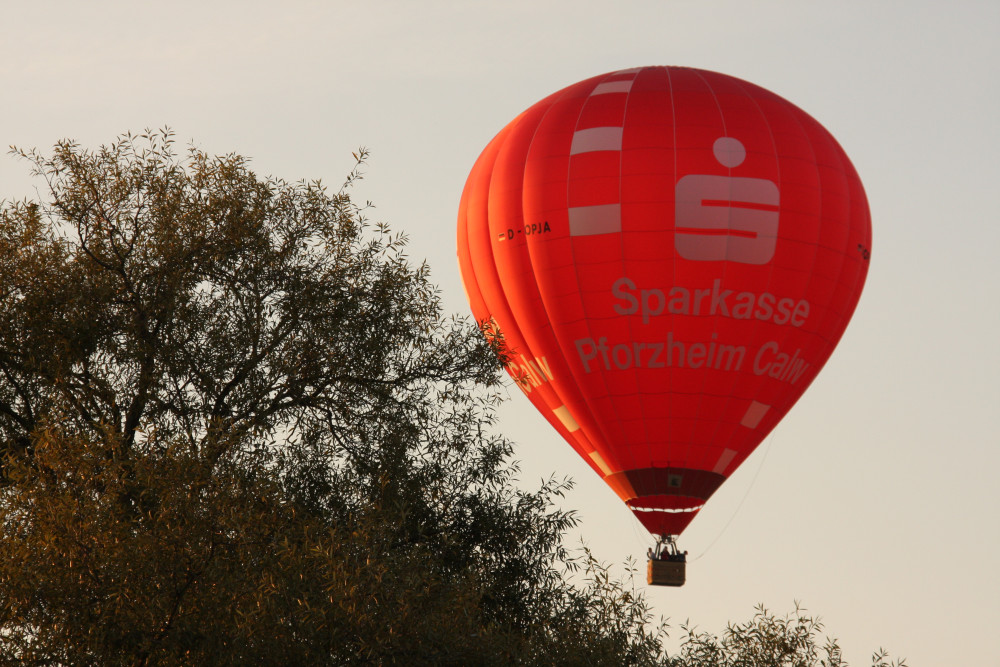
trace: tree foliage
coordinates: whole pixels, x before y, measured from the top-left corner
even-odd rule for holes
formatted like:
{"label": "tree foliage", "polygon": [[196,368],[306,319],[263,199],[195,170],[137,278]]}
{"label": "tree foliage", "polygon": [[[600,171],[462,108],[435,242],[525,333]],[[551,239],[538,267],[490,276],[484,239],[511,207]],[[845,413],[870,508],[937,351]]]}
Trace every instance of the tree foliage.
{"label": "tree foliage", "polygon": [[403,252],[405,239],[367,221],[344,189],[332,195],[321,184],[259,179],[240,156],[211,157],[194,148],[179,159],[169,133],[146,133],[91,151],[64,141],[50,155],[21,151],[47,185],[47,201],[7,203],[0,214],[0,441],[4,456],[0,504],[0,632],[11,664],[245,664],[548,663],[571,660],[586,635],[588,650],[612,660],[654,640],[640,623],[625,636],[606,634],[561,576],[568,557],[559,540],[574,518],[550,505],[564,487],[554,482],[531,494],[513,486],[509,443],[491,434],[492,387],[499,379],[496,355],[471,323],[444,319],[426,266],[411,266]]}
{"label": "tree foliage", "polygon": [[[731,623],[721,636],[698,630],[695,626],[683,625],[684,636],[679,653],[666,662],[671,667],[846,667],[838,641],[822,636],[823,623],[796,604],[794,612],[784,616],[774,615],[762,606],[758,606],[752,620],[738,624]],[[884,650],[880,649],[872,655],[872,667],[905,667],[905,660],[893,661]]]}
{"label": "tree foliage", "polygon": [[[336,194],[319,184],[258,178],[240,155],[210,156],[194,148],[179,157],[169,131],[124,136],[95,151],[62,141],[49,154],[17,150],[47,185],[45,201],[6,202],[0,215],[0,665],[364,664],[725,665],[726,646],[692,631],[677,657],[664,655],[665,625],[652,623],[649,607],[630,582],[617,580],[585,553],[569,553],[561,540],[576,519],[553,504],[569,484],[551,480],[533,493],[517,488],[510,444],[491,430],[503,341],[485,341],[474,324],[444,317],[426,266],[408,262],[404,238],[368,221],[347,194],[358,168]],[[775,627],[775,637],[807,642],[795,624]],[[748,637],[766,627],[762,616],[733,636]],[[817,665],[809,648],[803,660],[752,664]],[[736,653],[756,656],[746,643]]]}

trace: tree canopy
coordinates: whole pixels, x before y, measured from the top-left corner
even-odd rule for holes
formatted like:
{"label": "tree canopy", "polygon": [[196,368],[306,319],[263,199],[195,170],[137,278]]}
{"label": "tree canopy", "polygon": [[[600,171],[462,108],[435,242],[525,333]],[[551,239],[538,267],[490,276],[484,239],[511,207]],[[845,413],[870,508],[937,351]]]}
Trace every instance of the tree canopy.
{"label": "tree canopy", "polygon": [[[344,187],[332,193],[320,183],[259,178],[239,155],[210,156],[194,147],[180,156],[168,131],[123,136],[96,151],[60,141],[49,154],[17,150],[47,186],[44,201],[3,202],[0,219],[0,665],[328,664],[723,665],[842,665],[835,644],[818,663],[813,620],[782,621],[766,613],[720,639],[691,630],[677,657],[664,654],[665,629],[630,582],[617,580],[586,554],[567,551],[562,538],[576,518],[554,504],[569,482],[552,480],[533,492],[517,487],[511,444],[493,430],[503,340],[483,338],[474,322],[445,317],[426,265],[413,265],[405,255],[405,238],[368,221],[348,193],[367,154],[361,151]],[[770,663],[726,658],[768,653]],[[795,649],[763,649],[791,641]]]}

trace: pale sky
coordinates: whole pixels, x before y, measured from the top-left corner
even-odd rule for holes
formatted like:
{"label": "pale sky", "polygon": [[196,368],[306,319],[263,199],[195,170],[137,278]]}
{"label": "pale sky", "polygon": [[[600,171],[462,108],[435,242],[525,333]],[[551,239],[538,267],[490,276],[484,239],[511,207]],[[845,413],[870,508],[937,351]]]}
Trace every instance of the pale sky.
{"label": "pale sky", "polygon": [[[126,131],[171,126],[182,145],[192,141],[209,152],[250,155],[257,171],[291,180],[320,178],[336,187],[352,165],[351,151],[364,144],[373,156],[355,197],[374,201],[372,216],[409,235],[411,257],[428,260],[449,311],[468,313],[455,260],[455,219],[464,180],[483,146],[515,115],[551,92],[603,72],[644,65],[687,65],[742,77],[787,98],[819,120],[845,147],[865,184],[872,212],[874,241],[866,291],[839,347],[809,391],[684,533],[681,545],[693,555],[685,588],[647,591],[657,613],[719,634],[728,620],[747,620],[758,602],[784,614],[797,600],[824,619],[852,665],[868,665],[870,653],[881,645],[912,665],[997,665],[994,635],[1000,623],[1000,486],[993,481],[1000,464],[1000,351],[1000,218],[997,212],[1000,133],[1000,5],[995,0],[913,1],[674,0],[602,2],[332,1],[143,3],[96,1],[0,3],[0,134],[0,144],[45,148],[67,136],[93,148]],[[629,512],[513,387],[499,426],[516,441],[526,486],[552,473],[575,477],[578,486],[563,503],[584,519],[573,540],[582,539],[605,562],[644,557],[650,539]],[[27,165],[5,154],[0,159],[0,198],[31,196]]]}

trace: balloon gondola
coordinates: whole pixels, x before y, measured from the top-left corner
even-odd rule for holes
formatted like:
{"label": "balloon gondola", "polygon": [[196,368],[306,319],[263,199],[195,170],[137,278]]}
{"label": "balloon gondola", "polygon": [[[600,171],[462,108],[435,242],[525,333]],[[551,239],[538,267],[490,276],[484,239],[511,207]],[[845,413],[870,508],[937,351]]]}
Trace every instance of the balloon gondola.
{"label": "balloon gondola", "polygon": [[754,450],[814,380],[841,337],[858,302],[867,272],[871,242],[870,214],[860,178],[839,144],[816,120],[786,100],[758,86],[730,76],[692,68],[646,67],[611,72],[576,83],[534,104],[502,129],[483,151],[468,176],[458,215],[458,256],[466,292],[475,317],[503,339],[507,371],[539,411],[653,534],[674,542],[717,489]]}

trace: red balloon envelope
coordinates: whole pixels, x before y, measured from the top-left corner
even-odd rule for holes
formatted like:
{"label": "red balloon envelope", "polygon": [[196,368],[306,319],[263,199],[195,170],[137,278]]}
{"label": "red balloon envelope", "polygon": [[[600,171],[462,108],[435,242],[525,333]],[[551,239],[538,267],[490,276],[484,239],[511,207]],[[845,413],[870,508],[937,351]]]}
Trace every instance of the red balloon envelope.
{"label": "red balloon envelope", "polygon": [[689,68],[647,67],[609,73],[574,84],[538,102],[506,126],[484,150],[468,177],[458,216],[458,254],[466,290],[477,320],[492,322],[503,336],[509,356],[508,370],[536,407],[654,534],[679,535],[703,504],[756,447],[802,394],[831,354],[857,304],[867,272],[871,235],[869,210],[860,179],[839,144],[816,120],[785,100],[753,84],[721,74]]}

